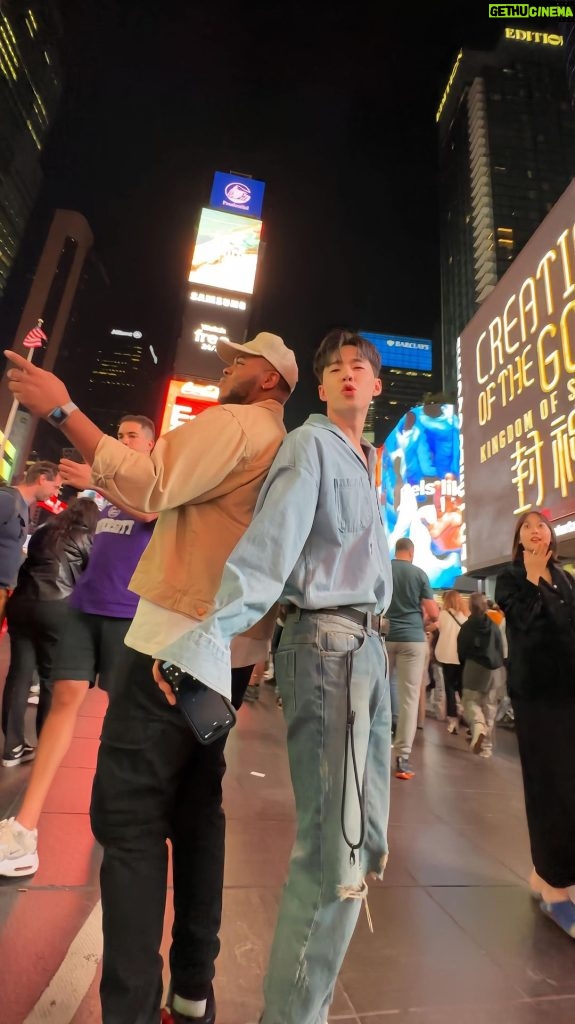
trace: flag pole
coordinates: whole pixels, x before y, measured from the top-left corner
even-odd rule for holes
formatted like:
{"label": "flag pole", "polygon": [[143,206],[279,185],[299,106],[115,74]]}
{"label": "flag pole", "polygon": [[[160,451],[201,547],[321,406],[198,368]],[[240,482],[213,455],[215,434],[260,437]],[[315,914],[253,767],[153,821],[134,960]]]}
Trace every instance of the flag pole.
{"label": "flag pole", "polygon": [[[20,404],[18,399],[14,397],[4,430],[3,435],[0,439],[0,478],[2,478],[2,463],[4,458],[5,448],[15,421],[16,415]],[[29,347],[27,358],[27,362],[31,363],[33,361],[34,347]],[[37,330],[41,331],[43,320],[39,319],[37,323]]]}

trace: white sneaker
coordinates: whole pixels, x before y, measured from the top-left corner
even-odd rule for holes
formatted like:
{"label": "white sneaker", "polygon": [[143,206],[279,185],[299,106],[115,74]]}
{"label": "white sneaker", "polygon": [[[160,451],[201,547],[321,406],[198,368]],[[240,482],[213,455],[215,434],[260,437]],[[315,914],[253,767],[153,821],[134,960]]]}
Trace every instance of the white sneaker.
{"label": "white sneaker", "polygon": [[0,822],[0,876],[7,877],[25,877],[33,874],[38,870],[39,862],[37,851],[37,829],[30,830],[23,827],[13,817]]}
{"label": "white sneaker", "polygon": [[40,683],[32,683],[29,690],[30,694],[39,696],[40,692]]}

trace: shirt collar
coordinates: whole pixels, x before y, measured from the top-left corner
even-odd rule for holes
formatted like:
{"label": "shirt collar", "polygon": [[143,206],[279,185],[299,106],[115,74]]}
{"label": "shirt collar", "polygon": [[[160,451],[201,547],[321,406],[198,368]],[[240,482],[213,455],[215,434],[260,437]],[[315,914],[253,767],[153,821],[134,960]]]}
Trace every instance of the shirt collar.
{"label": "shirt collar", "polygon": [[[306,421],[306,423],[316,427],[320,427],[328,430],[335,434],[344,441],[354,455],[358,458],[360,457],[346,435],[342,432],[340,428],[331,421],[323,414],[311,414]],[[373,473],[377,457],[377,452],[375,448],[366,438],[362,436],[361,441],[362,446],[366,452],[370,477]]]}

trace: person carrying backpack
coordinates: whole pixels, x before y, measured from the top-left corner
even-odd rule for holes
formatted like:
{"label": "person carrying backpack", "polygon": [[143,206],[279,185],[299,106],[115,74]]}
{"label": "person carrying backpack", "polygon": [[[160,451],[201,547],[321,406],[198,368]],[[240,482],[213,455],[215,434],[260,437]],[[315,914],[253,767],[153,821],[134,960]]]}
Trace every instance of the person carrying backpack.
{"label": "person carrying backpack", "polygon": [[484,594],[475,593],[469,598],[470,616],[462,625],[457,638],[457,649],[459,660],[463,667],[462,683],[463,689],[462,696],[464,716],[471,731],[471,751],[486,758],[491,757],[493,749],[493,732],[497,707],[497,692],[498,676],[495,670],[503,665],[503,644],[500,630],[487,614],[488,602]]}

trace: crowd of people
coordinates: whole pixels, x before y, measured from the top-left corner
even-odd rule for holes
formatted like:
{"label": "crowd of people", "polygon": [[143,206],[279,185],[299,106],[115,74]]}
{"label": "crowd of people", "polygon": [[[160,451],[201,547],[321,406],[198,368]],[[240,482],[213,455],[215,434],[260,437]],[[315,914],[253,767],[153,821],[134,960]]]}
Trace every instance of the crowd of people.
{"label": "crowd of people", "polygon": [[[154,442],[153,423],[141,415],[123,418],[116,439],[106,436],[74,405],[62,381],[11,352],[10,389],[32,412],[58,424],[86,463],[38,464],[19,487],[0,490],[0,558],[12,652],[3,705],[4,766],[34,763],[18,815],[0,823],[0,874],[23,878],[38,870],[38,822],[50,785],[69,745],[80,704],[96,680],[109,694],[91,800],[91,827],[103,850],[101,877],[104,944],[101,990],[103,1024],[215,1023],[214,982],[221,916],[225,823],[222,802],[225,736],[203,746],[190,729],[165,672],[172,665],[240,707],[249,682],[263,678],[273,632],[273,670],[287,727],[287,747],[298,826],[264,983],[263,1024],[325,1024],[339,971],[373,876],[381,878],[385,869],[391,774],[408,782],[415,774],[409,758],[431,691],[446,725],[445,743],[463,743],[456,734],[466,729],[470,753],[487,760],[494,754],[497,707],[509,697],[515,714],[534,867],[530,885],[544,912],[566,933],[575,938],[575,775],[569,745],[575,718],[575,581],[559,566],[553,529],[539,512],[527,514],[518,521],[510,566],[498,578],[493,608],[483,593],[447,592],[438,602],[406,536],[398,539],[390,559],[375,483],[376,452],[363,436],[366,413],[381,387],[379,354],[371,343],[349,331],[333,331],[321,342],[313,364],[325,410],[286,436],[282,411],[299,379],[295,356],[278,336],[263,332],[242,346],[221,340],[216,347],[224,364],[218,405]],[[20,569],[30,503],[50,484],[53,492],[61,480],[81,490],[89,483],[104,497],[99,513],[81,498],[57,519],[35,531]],[[170,953],[171,988],[163,1010],[160,953],[171,839],[175,914]],[[34,667],[40,678],[36,749],[24,734],[24,706]]]}

